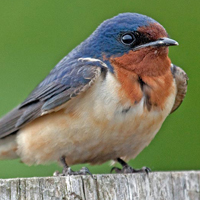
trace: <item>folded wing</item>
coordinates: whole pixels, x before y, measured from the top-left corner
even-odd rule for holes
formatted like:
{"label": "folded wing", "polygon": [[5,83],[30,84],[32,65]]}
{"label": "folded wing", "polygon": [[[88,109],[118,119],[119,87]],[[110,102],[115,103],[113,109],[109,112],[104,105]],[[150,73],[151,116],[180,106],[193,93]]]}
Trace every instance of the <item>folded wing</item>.
{"label": "folded wing", "polygon": [[171,111],[171,113],[175,111],[181,104],[183,100],[185,97],[187,90],[188,77],[184,70],[177,66],[173,64],[172,63],[171,70],[173,75],[175,79],[177,91],[177,93],[174,105]]}
{"label": "folded wing", "polygon": [[6,137],[6,136],[16,132],[23,126],[28,123],[41,116],[50,112],[55,108],[70,100],[75,97],[81,93],[86,91],[95,81],[101,74],[107,72],[107,67],[102,61],[88,58],[83,58],[70,63],[66,63],[60,62],[40,84],[36,88],[28,97],[25,101],[6,115],[0,120],[0,138]]}

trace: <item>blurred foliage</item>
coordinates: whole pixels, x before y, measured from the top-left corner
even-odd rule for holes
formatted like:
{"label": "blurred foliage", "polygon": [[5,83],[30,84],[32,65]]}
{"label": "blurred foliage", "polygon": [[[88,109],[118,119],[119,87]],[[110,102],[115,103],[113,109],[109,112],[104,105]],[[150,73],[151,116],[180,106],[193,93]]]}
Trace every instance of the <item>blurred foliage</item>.
{"label": "blurred foliage", "polygon": [[[134,160],[130,161],[131,165],[137,168],[144,166],[150,167],[153,171],[158,170],[189,170],[200,169],[200,162],[199,158],[200,148],[200,126],[199,119],[200,108],[199,99],[200,95],[199,66],[199,44],[198,40],[200,28],[199,24],[200,20],[200,15],[199,10],[200,4],[200,0],[176,0],[160,1],[154,0],[148,1],[142,0],[138,1],[134,0],[128,0],[124,1],[118,0],[84,1],[80,0],[72,1],[61,0],[57,1],[49,0],[20,0],[16,1],[1,1],[0,4],[0,76],[0,115],[3,115],[25,99],[30,92],[67,53],[92,33],[99,24],[104,20],[123,12],[136,12],[150,16],[160,22],[167,30],[171,37],[179,42],[179,47],[170,47],[170,57],[172,62],[182,67],[187,73],[190,79],[187,97],[181,107],[173,114],[168,117],[158,134],[149,146]],[[18,160],[11,161],[0,161],[0,178],[40,176],[51,176],[54,171],[61,168],[56,164],[45,166],[26,166]],[[89,166],[92,173],[109,173],[110,169],[109,162],[99,166]],[[76,165],[72,169],[79,169],[82,165]]]}

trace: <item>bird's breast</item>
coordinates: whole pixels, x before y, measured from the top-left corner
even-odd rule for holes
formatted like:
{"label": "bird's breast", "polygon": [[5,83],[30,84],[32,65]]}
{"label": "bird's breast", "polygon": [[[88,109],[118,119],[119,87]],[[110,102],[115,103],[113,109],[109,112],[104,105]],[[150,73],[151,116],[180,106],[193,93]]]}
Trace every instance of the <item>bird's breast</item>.
{"label": "bird's breast", "polygon": [[161,110],[153,107],[150,111],[145,108],[145,96],[141,97],[138,102],[133,104],[125,95],[121,96],[120,90],[122,90],[120,83],[113,74],[108,73],[105,79],[99,78],[89,90],[73,99],[63,108],[59,111],[45,115],[31,122],[20,131],[17,139],[18,145],[18,152],[24,162],[28,164],[37,163],[37,164],[57,160],[63,155],[66,156],[66,160],[69,165],[88,162],[93,164],[100,163],[119,157],[134,158],[144,147],[148,145],[161,126],[164,120],[169,113],[174,101],[174,93],[170,94],[166,100],[165,105]]}

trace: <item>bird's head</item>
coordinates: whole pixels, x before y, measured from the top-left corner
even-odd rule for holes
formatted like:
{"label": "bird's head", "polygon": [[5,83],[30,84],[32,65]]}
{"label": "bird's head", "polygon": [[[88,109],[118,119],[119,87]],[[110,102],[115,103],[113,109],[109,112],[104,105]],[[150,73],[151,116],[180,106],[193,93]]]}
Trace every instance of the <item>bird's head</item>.
{"label": "bird's head", "polygon": [[138,74],[144,74],[151,75],[155,76],[167,67],[170,67],[170,61],[168,57],[168,46],[177,45],[179,44],[176,41],[169,38],[167,33],[163,26],[153,19],[144,15],[133,13],[124,13],[116,16],[103,22],[94,32],[91,36],[80,45],[79,50],[81,50],[85,56],[101,59],[105,61],[110,66],[110,70],[114,72],[116,67],[120,67],[128,70],[133,71]]}

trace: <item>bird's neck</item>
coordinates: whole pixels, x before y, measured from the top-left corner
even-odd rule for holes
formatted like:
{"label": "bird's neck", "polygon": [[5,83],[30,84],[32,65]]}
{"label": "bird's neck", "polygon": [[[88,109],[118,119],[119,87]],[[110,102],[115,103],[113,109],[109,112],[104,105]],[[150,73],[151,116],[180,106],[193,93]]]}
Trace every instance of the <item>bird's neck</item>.
{"label": "bird's neck", "polygon": [[[135,60],[134,58],[130,58],[130,54],[125,56],[130,59],[123,60],[118,58],[116,58],[110,61],[114,69],[114,73],[121,85],[121,91],[119,91],[119,95],[120,95],[122,99],[129,99],[133,105],[137,103],[144,97],[145,99],[146,107],[149,111],[152,106],[158,107],[163,110],[167,98],[174,89],[172,86],[173,82],[173,77],[170,69],[171,63],[169,58],[165,55],[156,56],[155,58],[150,54],[150,58],[145,57],[135,56]],[[129,62],[134,60],[134,62]]]}
{"label": "bird's neck", "polygon": [[140,76],[142,75],[151,76],[159,76],[164,74],[169,70],[171,62],[168,56],[168,47],[154,48],[149,47],[151,48],[147,48],[136,51],[132,51],[132,50],[125,54],[119,57],[112,58],[112,57],[109,59],[114,68],[115,66],[126,69],[126,70],[131,71],[135,73]]}

